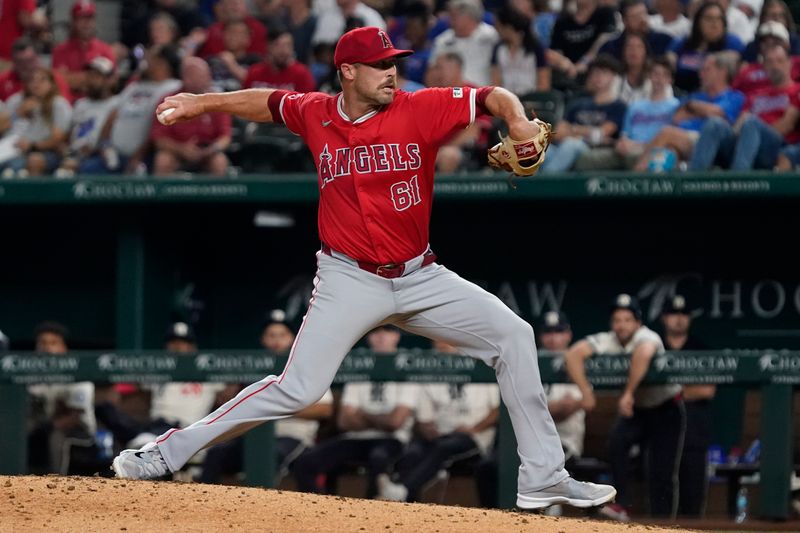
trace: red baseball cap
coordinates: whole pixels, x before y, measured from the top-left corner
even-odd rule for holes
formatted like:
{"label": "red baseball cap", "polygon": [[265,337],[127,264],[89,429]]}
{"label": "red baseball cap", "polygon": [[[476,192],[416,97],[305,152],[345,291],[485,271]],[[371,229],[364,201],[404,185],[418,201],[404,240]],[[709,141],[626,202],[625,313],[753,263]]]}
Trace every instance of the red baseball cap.
{"label": "red baseball cap", "polygon": [[334,63],[337,69],[344,63],[353,64],[358,63],[369,64],[396,57],[405,57],[411,55],[414,51],[396,49],[389,38],[385,31],[377,27],[360,27],[352,30],[344,34],[337,43],[334,54]]}
{"label": "red baseball cap", "polygon": [[96,14],[96,6],[92,1],[88,0],[77,0],[73,5],[71,11],[72,18],[89,17],[94,17]]}

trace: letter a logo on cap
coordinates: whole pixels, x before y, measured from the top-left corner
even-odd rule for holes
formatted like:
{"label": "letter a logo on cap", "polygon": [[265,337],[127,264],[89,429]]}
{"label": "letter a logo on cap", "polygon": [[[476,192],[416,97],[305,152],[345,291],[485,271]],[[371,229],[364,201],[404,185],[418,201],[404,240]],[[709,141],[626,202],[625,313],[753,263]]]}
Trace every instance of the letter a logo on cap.
{"label": "letter a logo on cap", "polygon": [[393,47],[388,37],[384,31],[379,31],[378,34],[382,41],[383,47],[384,48],[391,48]]}

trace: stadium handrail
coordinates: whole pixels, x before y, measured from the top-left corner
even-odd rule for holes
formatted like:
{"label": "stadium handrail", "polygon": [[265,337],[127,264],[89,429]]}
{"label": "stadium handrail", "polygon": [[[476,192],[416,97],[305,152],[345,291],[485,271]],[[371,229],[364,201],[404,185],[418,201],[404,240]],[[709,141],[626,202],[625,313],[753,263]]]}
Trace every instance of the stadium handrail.
{"label": "stadium handrail", "polygon": [[[204,350],[194,354],[178,354],[160,351],[107,350],[88,352],[73,352],[58,356],[29,352],[10,352],[0,356],[0,427],[4,428],[0,446],[0,474],[24,474],[26,462],[25,437],[27,402],[25,385],[36,383],[59,383],[86,380],[112,382],[214,381],[250,382],[281,371],[287,357],[256,350]],[[644,382],[743,384],[762,389],[761,439],[762,443],[760,513],[765,518],[784,520],[788,517],[792,460],[792,403],[793,385],[800,383],[800,351],[782,350],[717,350],[705,351],[666,352],[655,357]],[[356,349],[346,357],[335,378],[336,384],[354,381],[491,382],[495,379],[492,369],[477,360],[459,356],[437,354],[428,350],[402,350],[392,356],[376,355],[365,349]],[[270,485],[274,477],[272,461],[263,461],[273,442],[272,424],[266,424],[248,433],[245,456],[248,483]],[[501,418],[499,439],[500,483],[500,503],[508,508],[514,503],[517,462],[515,438],[506,413]],[[587,360],[587,376],[597,387],[620,387],[628,377],[628,358],[603,353]],[[542,382],[566,382],[562,359],[558,354],[543,352],[538,356]]]}

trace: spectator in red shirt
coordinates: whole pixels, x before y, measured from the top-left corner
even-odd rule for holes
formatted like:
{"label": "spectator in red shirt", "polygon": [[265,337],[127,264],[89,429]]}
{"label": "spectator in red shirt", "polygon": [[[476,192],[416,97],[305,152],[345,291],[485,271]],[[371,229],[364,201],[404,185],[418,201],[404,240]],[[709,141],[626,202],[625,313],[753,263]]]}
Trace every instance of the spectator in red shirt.
{"label": "spectator in red shirt", "polygon": [[[22,90],[24,83],[28,82],[36,69],[43,66],[36,52],[32,42],[26,37],[19,37],[12,46],[12,68],[0,74],[0,100],[5,101],[10,97]],[[71,101],[72,95],[67,82],[60,73],[54,71],[54,77],[61,96]]]}
{"label": "spectator in red shirt", "polygon": [[222,0],[215,6],[218,21],[207,28],[206,40],[199,53],[200,57],[207,58],[225,50],[224,35],[225,24],[232,20],[244,20],[250,29],[251,41],[247,51],[263,57],[266,53],[267,29],[248,12],[245,0]]}
{"label": "spectator in red shirt", "polygon": [[[769,21],[762,24],[757,31],[757,39],[759,47],[759,60],[743,66],[733,83],[733,88],[747,95],[757,90],[770,86],[770,81],[763,64],[764,51],[774,46],[782,46],[790,51],[790,34],[784,25],[775,21]],[[792,65],[791,76],[794,81],[800,80],[800,56],[791,56]]]}
{"label": "spectator in red shirt", "polygon": [[241,87],[246,88],[269,88],[303,92],[310,92],[315,90],[315,81],[308,67],[296,60],[294,52],[294,44],[292,35],[288,30],[282,29],[276,31],[270,38],[269,52],[265,61],[251,66]]}
{"label": "spectator in red shirt", "polygon": [[36,0],[0,0],[0,70],[4,70],[4,67],[11,58],[12,54],[12,46],[15,40],[23,35],[24,31],[32,24],[32,15],[36,8]]}
{"label": "spectator in red shirt", "polygon": [[698,171],[709,170],[716,161],[723,165],[729,164],[732,170],[769,169],[774,168],[781,149],[786,142],[790,144],[800,142],[800,133],[796,128],[800,112],[798,97],[800,86],[791,79],[791,60],[788,50],[782,46],[774,46],[764,53],[764,67],[770,81],[770,86],[753,92],[747,99],[743,112],[733,127],[718,117],[709,118],[704,125],[694,150],[689,169]]}
{"label": "spectator in red shirt", "polygon": [[[230,162],[224,152],[231,143],[231,115],[223,113],[211,113],[168,127],[155,120],[151,129],[151,136],[155,149],[153,174],[157,176],[168,176],[180,171],[192,171],[203,172],[217,176],[226,176]],[[205,61],[196,57],[188,57],[183,62],[181,70],[183,86],[180,92],[201,93],[208,92],[212,82],[210,69]]]}
{"label": "spectator in red shirt", "polygon": [[111,46],[95,37],[96,31],[96,6],[91,0],[77,0],[72,7],[72,24],[71,37],[66,41],[55,47],[52,54],[52,66],[65,77],[75,98],[82,96],[82,88],[85,84],[86,74],[86,67],[96,56],[103,56],[114,62],[115,56]]}

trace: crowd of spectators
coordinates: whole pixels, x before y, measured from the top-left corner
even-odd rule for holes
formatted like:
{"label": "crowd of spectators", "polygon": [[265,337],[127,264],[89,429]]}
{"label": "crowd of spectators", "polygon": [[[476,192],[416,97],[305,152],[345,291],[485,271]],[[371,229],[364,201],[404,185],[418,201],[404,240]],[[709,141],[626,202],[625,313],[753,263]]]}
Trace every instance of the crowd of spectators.
{"label": "crowd of spectators", "polygon": [[[555,144],[543,170],[550,172],[590,169],[706,170],[712,168],[792,170],[800,161],[800,132],[797,121],[800,68],[800,45],[793,17],[784,0],[312,0],[119,0],[118,16],[105,16],[91,0],[74,0],[69,10],[68,36],[57,43],[53,1],[7,0],[0,16],[0,174],[4,178],[114,174],[168,176],[198,174],[227,176],[236,168],[236,136],[248,128],[223,117],[204,117],[179,128],[160,128],[152,113],[163,97],[178,92],[227,91],[260,87],[335,93],[340,89],[332,58],[336,42],[344,31],[369,24],[383,28],[396,46],[416,51],[398,65],[398,87],[409,92],[427,86],[466,85],[502,85],[532,103],[559,102],[546,118],[555,122]],[[488,118],[444,147],[437,164],[440,172],[476,171],[485,167],[485,151],[495,124]],[[114,43],[98,39],[98,24],[114,26]],[[710,82],[714,68],[725,71],[725,87]],[[737,142],[749,150],[732,155]]]}

